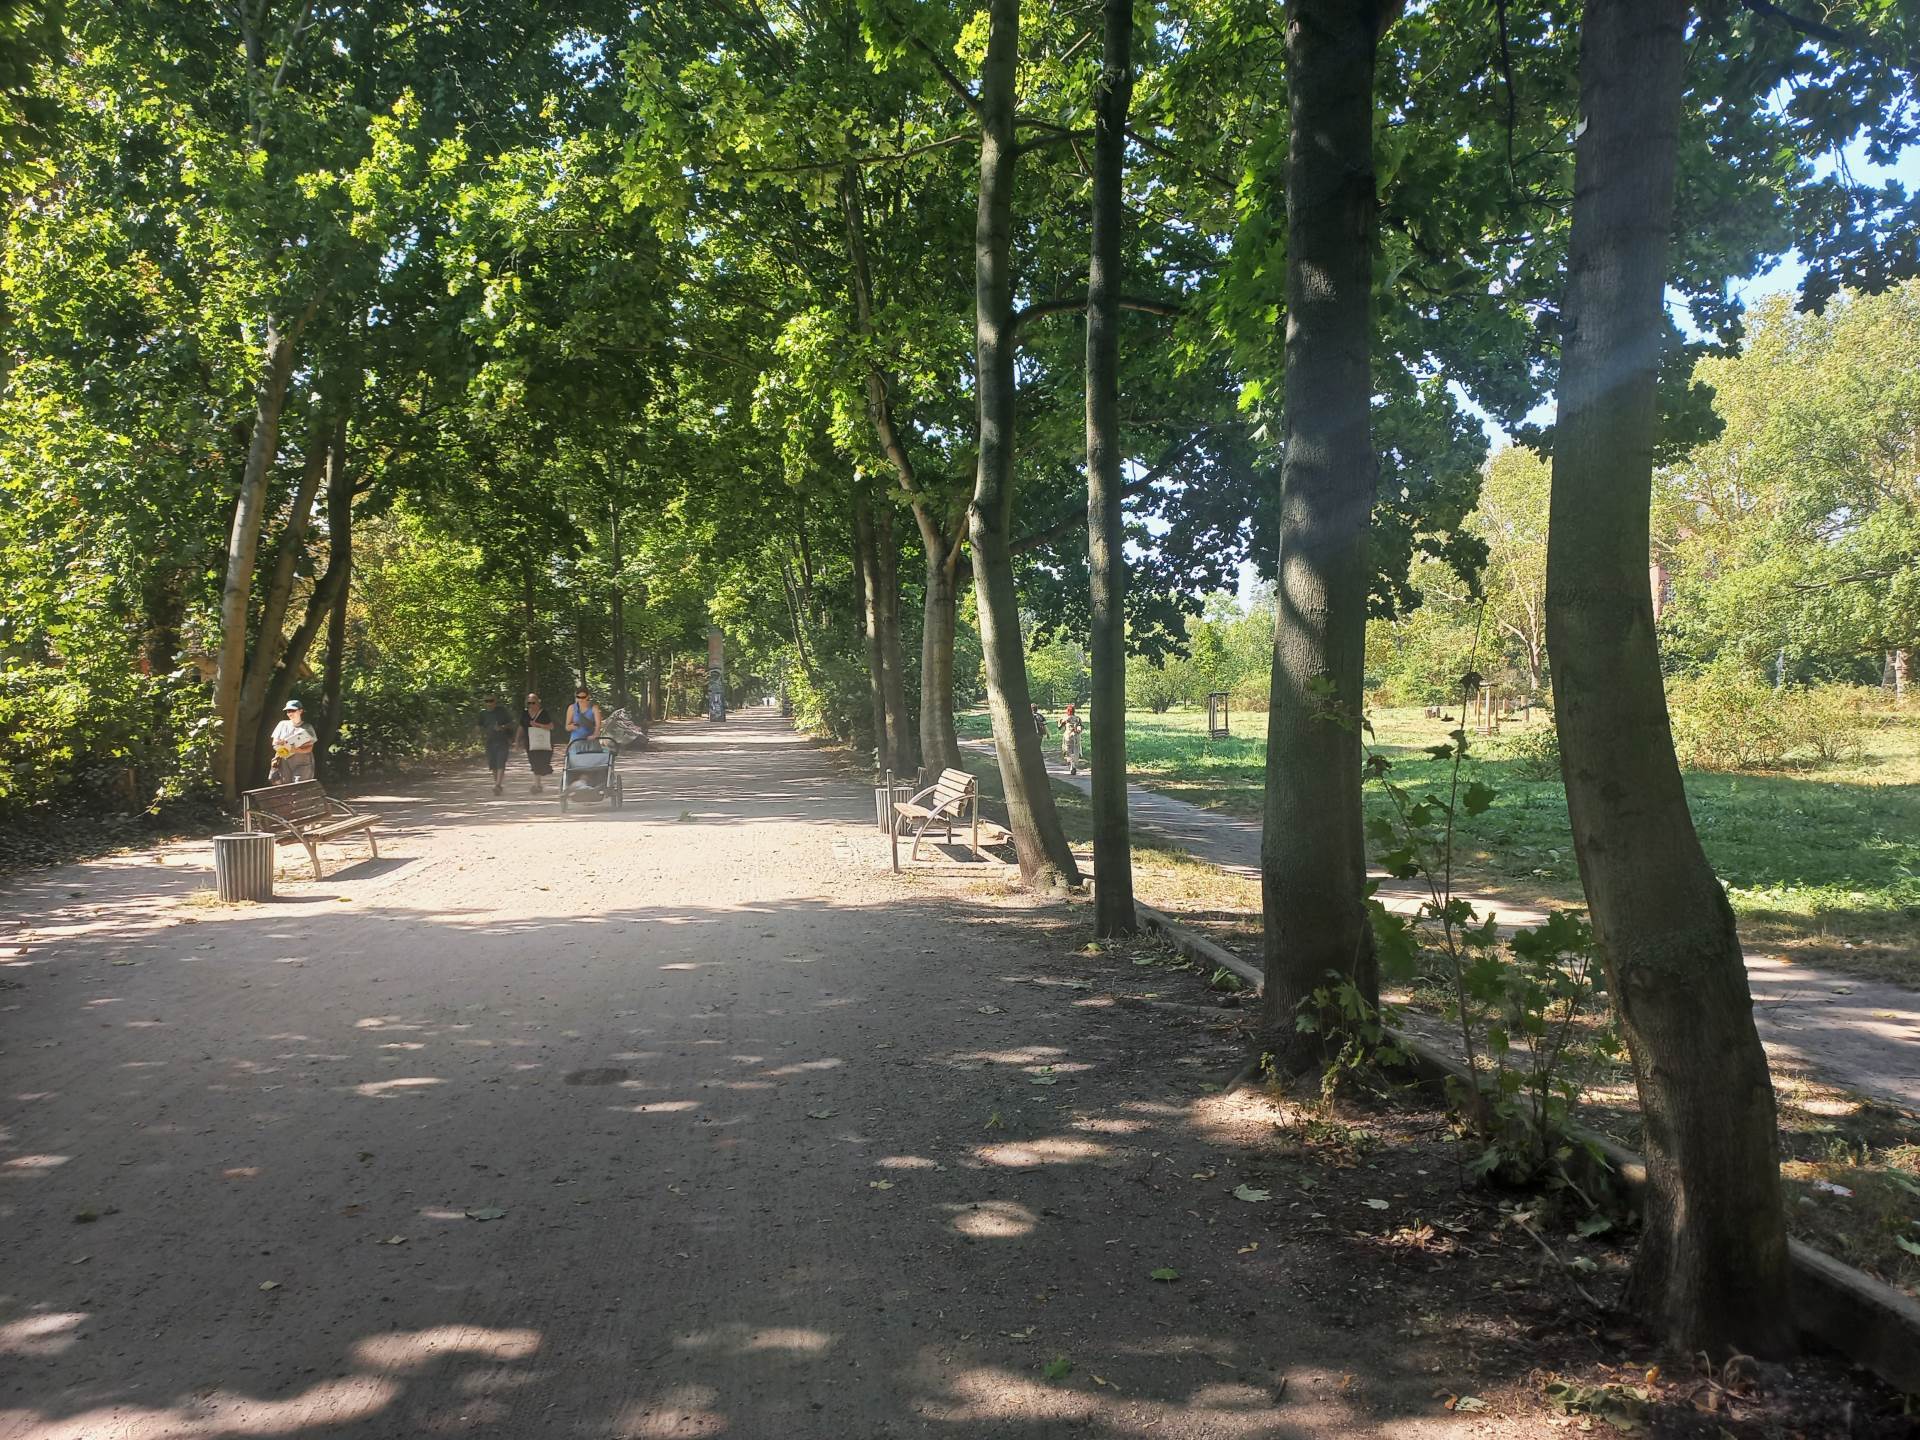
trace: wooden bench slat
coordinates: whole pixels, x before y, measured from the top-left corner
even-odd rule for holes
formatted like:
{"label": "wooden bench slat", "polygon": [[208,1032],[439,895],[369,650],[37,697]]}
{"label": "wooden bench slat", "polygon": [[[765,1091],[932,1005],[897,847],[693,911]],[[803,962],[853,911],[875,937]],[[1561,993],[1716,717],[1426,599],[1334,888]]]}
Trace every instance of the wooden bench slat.
{"label": "wooden bench slat", "polygon": [[919,821],[913,837],[912,857],[917,858],[918,848],[928,829],[938,824],[944,824],[950,840],[955,822],[967,819],[969,808],[974,832],[974,850],[978,854],[978,792],[975,777],[964,770],[944,769],[933,784],[922,789],[906,802],[894,801],[895,820],[890,828],[894,870],[899,870],[897,849],[899,828],[903,820]]}
{"label": "wooden bench slat", "polygon": [[282,843],[299,843],[306,849],[317,880],[323,876],[316,844],[347,834],[363,831],[373,857],[378,855],[374,816],[354,812],[341,801],[330,799],[318,781],[306,780],[284,785],[264,787],[243,792],[246,829],[255,830],[257,820]]}

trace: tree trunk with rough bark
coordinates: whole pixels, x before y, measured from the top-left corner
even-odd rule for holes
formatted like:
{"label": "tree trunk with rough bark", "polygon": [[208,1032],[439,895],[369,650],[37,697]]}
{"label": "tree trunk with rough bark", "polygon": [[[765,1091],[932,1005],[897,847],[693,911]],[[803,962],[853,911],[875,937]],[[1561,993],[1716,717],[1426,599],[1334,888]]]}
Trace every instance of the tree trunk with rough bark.
{"label": "tree trunk with rough bark", "polygon": [[320,754],[324,757],[332,756],[337,749],[344,704],[343,680],[352,571],[352,503],[354,491],[347,465],[347,419],[344,413],[336,418],[334,434],[329,450],[328,509],[330,564],[339,563],[342,578],[328,620],[327,652],[324,664]]}
{"label": "tree trunk with rough bark", "polygon": [[1367,541],[1378,470],[1370,436],[1371,250],[1376,201],[1372,148],[1374,61],[1382,11],[1350,0],[1294,0],[1285,14],[1292,132],[1287,177],[1286,425],[1262,859],[1265,984],[1262,1024],[1275,1055],[1292,1068],[1308,1062],[1318,1045],[1296,1028],[1296,1010],[1334,974],[1348,979],[1370,1003],[1378,1000],[1377,964],[1364,898],[1366,859],[1362,824],[1360,718],[1370,561]]}
{"label": "tree trunk with rough bark", "polygon": [[1134,934],[1138,924],[1133,892],[1126,761],[1125,614],[1126,565],[1119,425],[1118,329],[1121,280],[1125,133],[1132,83],[1132,0],[1105,0],[1103,65],[1095,105],[1095,139],[1087,314],[1085,401],[1087,449],[1089,561],[1091,593],[1091,784],[1096,933],[1107,938]]}
{"label": "tree trunk with rough bark", "polygon": [[[909,499],[923,546],[924,574],[919,730],[921,763],[929,770],[962,768],[953,708],[953,651],[959,539],[950,539],[934,515],[898,427],[892,408],[890,378],[874,363],[868,363],[865,384],[869,420],[900,487]],[[858,167],[849,165],[844,172],[841,191],[857,324],[863,337],[873,334],[873,285],[866,236],[864,192]]]}
{"label": "tree trunk with rough bark", "polygon": [[613,506],[610,510],[610,543],[612,582],[611,605],[611,630],[612,697],[615,708],[625,709],[629,704],[627,665],[627,646],[624,583],[621,571],[620,524],[618,508]]}
{"label": "tree trunk with rough bark", "polygon": [[869,697],[876,769],[883,772],[896,769],[888,724],[878,569],[873,521],[870,502],[864,493],[857,493],[854,502],[855,552],[857,579],[860,593],[862,622],[868,660]]}
{"label": "tree trunk with rough bark", "polygon": [[245,677],[249,632],[248,621],[269,477],[277,457],[280,422],[294,365],[296,337],[269,321],[265,335],[249,446],[232,517],[220,608],[221,631],[211,707],[221,732],[214,759],[214,777],[230,800],[242,786],[237,764],[241,747],[241,695]]}
{"label": "tree trunk with rough bark", "polygon": [[521,572],[522,590],[523,678],[522,695],[534,693],[539,689],[536,631],[536,596],[533,557],[530,552],[522,558]]}
{"label": "tree trunk with rough bark", "polygon": [[922,763],[929,772],[963,768],[954,715],[954,648],[956,632],[958,592],[958,545],[943,544],[937,530],[931,543],[923,529],[924,575],[919,728]]}
{"label": "tree trunk with rough bark", "polygon": [[236,771],[248,786],[264,783],[268,769],[264,742],[278,718],[271,714],[270,691],[285,648],[285,622],[299,565],[305,554],[315,501],[327,469],[333,424],[323,417],[315,419],[306,456],[284,528],[277,542],[255,638],[247,658],[239,706],[239,743],[235,758]]}
{"label": "tree trunk with rough bark", "polygon": [[918,770],[917,749],[906,702],[904,656],[900,627],[900,595],[897,539],[892,504],[882,499],[876,509],[874,519],[874,544],[883,692],[891,763],[897,774],[907,774]]}
{"label": "tree trunk with rough bark", "polygon": [[1697,842],[1672,745],[1646,568],[1659,358],[1685,55],[1686,0],[1591,0],[1581,23],[1580,114],[1550,509],[1547,614],[1566,790],[1574,845],[1611,994],[1632,1056],[1643,1118],[1651,1192],[1631,1292],[1659,1333],[1685,1353],[1780,1355],[1794,1346],[1774,1101],[1730,904]]}
{"label": "tree trunk with rough bark", "polygon": [[1078,884],[1080,876],[1057,815],[1038,735],[1030,718],[1031,703],[1010,547],[1013,482],[1016,338],[1013,313],[1011,218],[1016,151],[1014,118],[1020,0],[991,0],[989,38],[980,87],[981,142],[980,185],[975,238],[978,453],[975,489],[969,515],[977,600],[994,738],[1009,821],[1024,882],[1039,889]]}

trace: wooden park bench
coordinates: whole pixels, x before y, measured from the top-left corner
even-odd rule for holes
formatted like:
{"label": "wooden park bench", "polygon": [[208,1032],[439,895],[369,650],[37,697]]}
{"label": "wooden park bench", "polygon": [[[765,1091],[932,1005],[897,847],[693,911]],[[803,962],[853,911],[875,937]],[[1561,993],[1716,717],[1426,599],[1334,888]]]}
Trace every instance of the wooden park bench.
{"label": "wooden park bench", "polygon": [[935,783],[919,791],[908,800],[893,802],[894,815],[890,829],[893,870],[899,871],[897,841],[903,822],[917,821],[909,860],[917,860],[919,845],[928,828],[944,825],[948,842],[952,841],[954,822],[970,816],[972,827],[972,848],[977,858],[980,853],[977,783],[974,776],[963,770],[947,769],[941,772]]}
{"label": "wooden park bench", "polygon": [[372,828],[376,817],[355,812],[342,801],[327,796],[319,781],[306,780],[243,791],[244,829],[275,834],[280,843],[296,842],[306,847],[316,880],[323,877],[316,847],[319,843],[358,831],[365,832],[371,855],[377,859],[377,845]]}

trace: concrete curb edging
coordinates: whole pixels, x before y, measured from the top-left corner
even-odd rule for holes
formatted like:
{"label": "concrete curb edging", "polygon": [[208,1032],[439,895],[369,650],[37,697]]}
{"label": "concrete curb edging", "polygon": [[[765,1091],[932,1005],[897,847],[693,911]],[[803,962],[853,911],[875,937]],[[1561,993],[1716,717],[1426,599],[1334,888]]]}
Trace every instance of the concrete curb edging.
{"label": "concrete curb edging", "polygon": [[[1904,1394],[1920,1394],[1920,1303],[1898,1290],[1802,1242],[1789,1239],[1797,1327],[1802,1334],[1843,1355]],[[1231,971],[1257,989],[1264,978],[1257,968],[1143,903],[1136,907],[1142,922],[1191,959]],[[1576,1137],[1589,1142],[1605,1157],[1584,1179],[1620,1193],[1636,1204],[1649,1184],[1645,1159],[1610,1139],[1592,1132],[1576,1131]],[[1396,1031],[1396,1041],[1408,1054],[1423,1080],[1468,1079],[1464,1064],[1418,1037]]]}

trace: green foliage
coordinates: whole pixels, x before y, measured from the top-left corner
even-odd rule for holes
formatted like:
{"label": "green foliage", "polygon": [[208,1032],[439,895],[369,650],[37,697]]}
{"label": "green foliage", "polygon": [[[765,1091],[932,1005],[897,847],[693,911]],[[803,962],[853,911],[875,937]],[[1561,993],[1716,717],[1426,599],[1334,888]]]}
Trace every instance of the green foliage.
{"label": "green foliage", "polygon": [[1033,702],[1048,711],[1063,709],[1069,703],[1085,705],[1091,693],[1091,680],[1085,649],[1075,641],[1057,640],[1033,649],[1027,656],[1028,681]]}
{"label": "green foliage", "polygon": [[1777,769],[1792,763],[1829,764],[1861,758],[1866,737],[1876,725],[1871,693],[1852,686],[1830,685],[1773,689],[1730,667],[1717,667],[1698,674],[1672,677],[1666,685],[1676,752],[1685,767],[1705,771],[1741,771]]}
{"label": "green foliage", "polygon": [[1910,282],[1879,296],[1844,294],[1818,314],[1797,313],[1786,296],[1769,297],[1754,309],[1743,354],[1702,360],[1695,376],[1711,389],[1723,432],[1659,477],[1655,511],[1655,550],[1667,568],[1672,603],[1662,620],[1667,655],[1689,669],[1722,662],[1759,674],[1784,661],[1791,679],[1847,677],[1847,667],[1863,659],[1876,677],[1883,652],[1920,646],[1920,385],[1911,358],[1920,348],[1920,282]]}
{"label": "green foliage", "polygon": [[204,694],[192,669],[162,677],[148,677],[129,667],[88,670],[76,665],[10,665],[0,672],[0,815],[0,827],[19,829],[35,822],[90,813],[130,813],[153,810],[193,793],[211,738],[211,723],[204,711]]}

